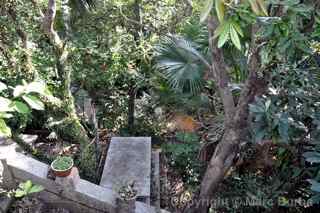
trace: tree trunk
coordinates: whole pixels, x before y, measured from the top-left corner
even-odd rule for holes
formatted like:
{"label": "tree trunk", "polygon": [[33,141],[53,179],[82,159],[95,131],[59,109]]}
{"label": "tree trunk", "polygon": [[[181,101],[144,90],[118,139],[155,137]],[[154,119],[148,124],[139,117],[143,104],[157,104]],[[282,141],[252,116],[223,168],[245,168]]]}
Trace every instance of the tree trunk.
{"label": "tree trunk", "polygon": [[136,91],[136,89],[135,88],[131,88],[129,91],[129,95],[128,108],[128,128],[130,135],[133,132],[134,124],[135,105]]}
{"label": "tree trunk", "polygon": [[54,29],[54,22],[56,14],[56,0],[49,0],[47,11],[44,17],[43,24],[44,31],[49,38],[55,50],[57,63],[56,64],[61,82],[60,89],[60,97],[62,100],[62,112],[64,116],[61,121],[57,122],[52,126],[62,138],[64,138],[68,141],[79,143],[80,145],[81,154],[78,160],[78,164],[82,171],[82,175],[90,179],[95,179],[95,171],[97,162],[95,160],[93,148],[89,146],[89,138],[85,129],[81,124],[78,115],[77,117],[73,96],[70,89],[71,85],[71,74],[72,70],[69,64],[69,55],[68,42],[67,42],[71,35],[70,20],[70,15],[69,0],[62,0],[62,12],[66,37],[64,41],[63,41]]}
{"label": "tree trunk", "polygon": [[238,153],[241,142],[246,142],[248,130],[249,105],[255,98],[265,92],[268,84],[267,77],[263,75],[262,71],[259,65],[259,48],[255,40],[255,36],[258,30],[258,26],[253,26],[252,31],[252,41],[250,51],[251,54],[248,60],[249,75],[241,92],[238,104],[235,107],[235,102],[229,87],[229,83],[228,68],[224,61],[222,49],[217,48],[217,41],[213,37],[214,32],[218,26],[218,20],[212,17],[208,17],[209,44],[212,55],[212,70],[214,79],[217,84],[223,104],[225,117],[225,131],[221,141],[217,146],[213,155],[209,163],[201,184],[200,193],[198,198],[186,212],[203,213],[207,213],[210,207],[210,202],[219,184],[231,168],[232,167]]}

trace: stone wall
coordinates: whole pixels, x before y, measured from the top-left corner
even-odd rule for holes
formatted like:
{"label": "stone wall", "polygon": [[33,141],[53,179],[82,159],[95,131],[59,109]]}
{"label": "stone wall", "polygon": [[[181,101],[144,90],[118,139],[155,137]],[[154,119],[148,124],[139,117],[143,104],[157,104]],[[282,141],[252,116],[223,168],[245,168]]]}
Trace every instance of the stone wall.
{"label": "stone wall", "polygon": [[[2,187],[10,189],[15,188],[18,183],[30,180],[35,184],[41,185],[46,189],[39,193],[37,197],[49,206],[65,208],[72,212],[79,213],[117,213],[116,202],[116,196],[112,189],[105,188],[82,179],[80,179],[77,169],[73,169],[70,176],[63,178],[57,178],[53,180],[47,178],[49,169],[49,165],[41,162],[23,153],[23,150],[14,142],[10,140],[6,140],[5,142],[0,143],[0,171],[0,176],[2,179]],[[153,207],[137,201],[136,204],[136,213],[154,213],[159,212]],[[167,211],[161,210],[159,211],[164,213]],[[0,212],[5,210],[0,208]]]}
{"label": "stone wall", "polygon": [[39,193],[39,198],[49,205],[64,207],[72,212],[78,212],[91,213],[99,212],[114,213],[116,212],[115,199],[116,197],[113,191],[99,186],[79,178],[77,170],[73,170],[73,175],[66,178],[56,178],[56,181],[46,178],[49,170],[49,166],[20,152],[21,149],[14,143],[10,144],[0,145],[0,156],[2,167],[4,168],[2,172],[4,187],[12,188],[12,186],[22,181],[31,180],[34,184],[38,184],[43,186],[45,190]]}

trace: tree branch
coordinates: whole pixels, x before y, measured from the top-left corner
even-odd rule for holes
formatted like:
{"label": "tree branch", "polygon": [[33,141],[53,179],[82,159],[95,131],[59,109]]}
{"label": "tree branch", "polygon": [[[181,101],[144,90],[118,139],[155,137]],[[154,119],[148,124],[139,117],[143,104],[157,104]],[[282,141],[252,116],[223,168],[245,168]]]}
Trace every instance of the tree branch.
{"label": "tree branch", "polygon": [[44,18],[44,15],[41,9],[38,5],[38,4],[37,0],[31,0],[32,3],[35,9],[37,9],[41,18]]}
{"label": "tree branch", "polygon": [[51,42],[54,46],[57,51],[62,52],[63,50],[64,45],[58,34],[54,29],[54,22],[56,14],[56,0],[49,0],[48,2],[48,6],[47,11],[44,17],[43,22],[43,28],[45,33],[49,38]]}
{"label": "tree branch", "polygon": [[208,19],[209,42],[209,46],[211,51],[212,57],[212,63],[211,70],[213,73],[214,79],[218,87],[219,91],[223,104],[225,115],[225,124],[228,125],[232,121],[235,110],[235,104],[233,96],[231,91],[229,87],[230,81],[228,74],[228,68],[225,62],[222,49],[217,47],[217,40],[213,38],[214,32],[218,26],[218,21],[216,17],[209,16]]}
{"label": "tree branch", "polygon": [[250,50],[250,55],[248,61],[248,66],[249,74],[240,95],[239,101],[236,108],[237,108],[234,119],[235,119],[237,128],[244,130],[247,126],[247,121],[249,113],[249,104],[254,101],[254,98],[261,95],[265,93],[267,88],[268,82],[268,77],[264,76],[263,71],[260,65],[260,59],[259,52],[261,48],[265,43],[260,43],[262,44],[257,43],[256,36],[259,28],[256,24],[252,26],[251,38],[252,38]]}

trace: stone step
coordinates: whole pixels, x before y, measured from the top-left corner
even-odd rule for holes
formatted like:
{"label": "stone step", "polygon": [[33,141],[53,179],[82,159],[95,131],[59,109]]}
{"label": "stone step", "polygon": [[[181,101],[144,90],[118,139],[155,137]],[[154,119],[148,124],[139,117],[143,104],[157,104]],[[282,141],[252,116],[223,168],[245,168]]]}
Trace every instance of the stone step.
{"label": "stone step", "polygon": [[135,186],[138,191],[137,199],[144,202],[149,203],[151,190],[151,137],[113,137],[111,140],[100,184],[103,187],[111,189],[117,191],[121,185],[126,184],[133,181],[135,182]]}

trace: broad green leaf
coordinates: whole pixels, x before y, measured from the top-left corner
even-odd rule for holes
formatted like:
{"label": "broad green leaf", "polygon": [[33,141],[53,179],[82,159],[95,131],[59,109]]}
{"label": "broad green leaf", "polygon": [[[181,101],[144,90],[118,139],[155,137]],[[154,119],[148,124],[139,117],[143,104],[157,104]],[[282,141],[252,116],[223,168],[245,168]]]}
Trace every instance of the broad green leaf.
{"label": "broad green leaf", "polygon": [[22,98],[25,100],[32,109],[40,110],[44,110],[44,105],[40,99],[34,96],[30,95],[24,95]]}
{"label": "broad green leaf", "polygon": [[217,15],[219,21],[222,22],[224,19],[225,12],[225,8],[224,1],[222,0],[215,0],[215,7]]}
{"label": "broad green leaf", "polygon": [[5,84],[1,82],[0,83],[0,92],[7,89],[7,88],[6,84]]}
{"label": "broad green leaf", "polygon": [[256,133],[255,131],[255,140],[256,142],[260,142],[266,135],[267,133],[265,129],[260,129],[259,131],[258,129]]}
{"label": "broad green leaf", "polygon": [[303,156],[307,159],[305,160],[311,163],[320,163],[320,153],[318,152],[307,152],[303,153]]}
{"label": "broad green leaf", "polygon": [[241,50],[241,45],[239,37],[237,33],[237,32],[233,26],[233,25],[230,24],[230,28],[229,26],[230,31],[230,35],[232,43],[237,47],[237,49]]}
{"label": "broad green leaf", "polygon": [[33,185],[32,188],[27,192],[30,193],[35,193],[40,192],[44,190],[44,189],[45,188],[40,185]]}
{"label": "broad green leaf", "polygon": [[14,101],[12,104],[13,108],[18,112],[24,114],[26,114],[30,112],[30,110],[28,106],[24,103],[19,101]]}
{"label": "broad green leaf", "polygon": [[13,115],[9,113],[4,112],[0,112],[0,118],[11,118]]}
{"label": "broad green leaf", "polygon": [[265,111],[265,109],[264,108],[259,106],[260,105],[253,104],[249,104],[249,109],[251,113],[264,113]]}
{"label": "broad green leaf", "polygon": [[27,191],[25,192],[29,192],[32,187],[32,182],[29,180],[28,180],[25,182],[20,184],[19,186],[21,189]]}
{"label": "broad green leaf", "polygon": [[319,204],[320,202],[320,193],[318,193],[314,195],[306,202],[309,202],[313,204]]}
{"label": "broad green leaf", "polygon": [[18,189],[16,190],[15,191],[15,197],[17,198],[21,198],[25,196],[26,196],[26,192],[24,190]]}
{"label": "broad green leaf", "polygon": [[12,107],[10,107],[11,103],[11,100],[8,99],[3,97],[0,97],[0,112],[8,112],[13,111]]}
{"label": "broad green leaf", "polygon": [[53,96],[51,92],[48,88],[49,87],[45,87],[44,94],[42,95],[46,96],[50,97],[48,96]]}
{"label": "broad green leaf", "polygon": [[220,48],[228,41],[229,37],[229,28],[230,24],[227,22],[226,22],[222,32],[221,33],[218,40],[218,48]]}
{"label": "broad green leaf", "polygon": [[8,127],[3,119],[0,119],[0,136],[3,137],[11,137],[11,129]]}
{"label": "broad green leaf", "polygon": [[32,82],[26,86],[26,93],[30,93],[33,92],[43,95],[45,95],[46,91],[46,85],[44,83],[40,82]]}
{"label": "broad green leaf", "polygon": [[200,22],[204,22],[208,17],[210,13],[213,6],[213,0],[207,0],[205,4],[203,9],[202,10],[200,17]]}
{"label": "broad green leaf", "polygon": [[320,192],[320,183],[312,179],[309,179],[308,181],[311,185],[311,190],[315,191],[316,192]]}
{"label": "broad green leaf", "polygon": [[232,22],[231,23],[239,35],[242,37],[244,36],[244,34],[240,26],[237,22],[234,21]]}
{"label": "broad green leaf", "polygon": [[271,100],[269,98],[265,103],[265,109],[268,110],[271,104]]}
{"label": "broad green leaf", "polygon": [[280,118],[279,120],[278,129],[279,134],[281,138],[284,142],[288,142],[289,138],[289,122],[288,115],[285,113],[283,113]]}
{"label": "broad green leaf", "polygon": [[16,97],[20,96],[24,94],[26,89],[25,86],[19,85],[14,88],[13,96]]}
{"label": "broad green leaf", "polygon": [[218,37],[226,30],[228,29],[226,29],[228,26],[228,22],[222,22],[217,28],[214,33],[213,39],[214,37],[214,39]]}

